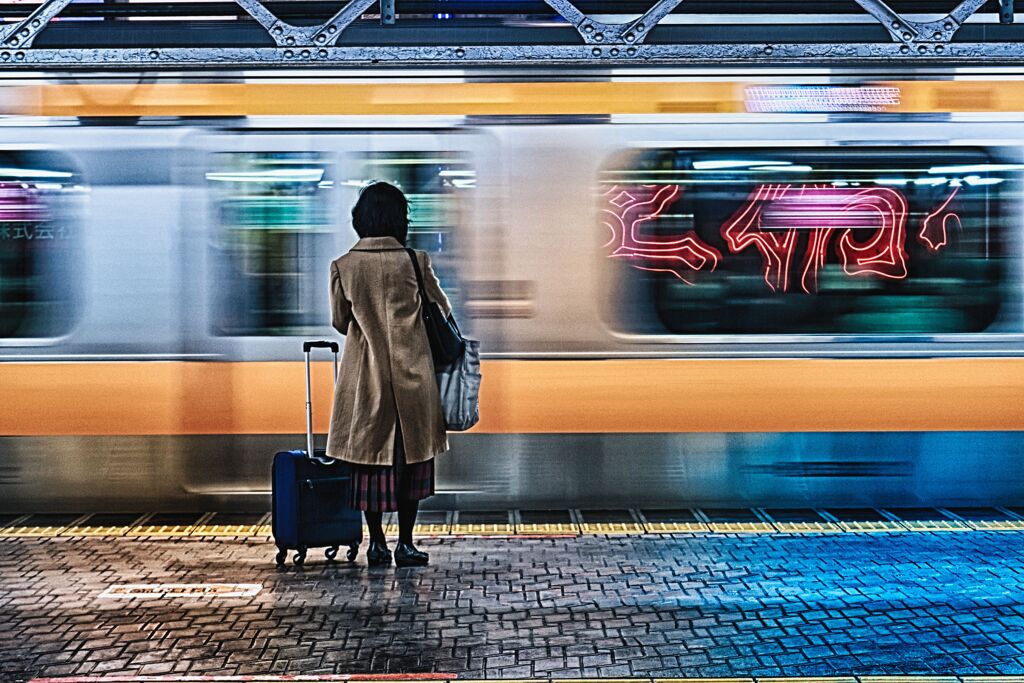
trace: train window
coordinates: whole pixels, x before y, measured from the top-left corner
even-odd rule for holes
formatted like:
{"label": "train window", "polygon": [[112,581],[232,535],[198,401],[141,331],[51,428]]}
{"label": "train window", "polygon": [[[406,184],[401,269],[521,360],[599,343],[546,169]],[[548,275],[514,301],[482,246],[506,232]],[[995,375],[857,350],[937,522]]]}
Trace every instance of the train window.
{"label": "train window", "polygon": [[80,175],[66,155],[45,151],[0,151],[0,338],[13,339],[52,338],[66,334],[75,323],[77,304],[76,275],[81,212],[80,199],[83,191]]}
{"label": "train window", "polygon": [[462,294],[456,274],[455,230],[460,221],[459,216],[462,195],[476,186],[476,174],[465,155],[456,151],[436,152],[402,151],[364,153],[359,157],[358,174],[349,180],[349,184],[361,186],[373,180],[386,180],[399,186],[408,197],[410,209],[409,247],[429,252],[433,268],[456,311],[460,311]]}
{"label": "train window", "polygon": [[336,228],[331,204],[334,164],[332,157],[320,152],[229,152],[213,154],[213,169],[205,175],[213,191],[215,222],[219,227],[214,242],[218,305],[215,327],[223,335],[305,335],[326,324],[328,308],[323,259],[333,253]]}
{"label": "train window", "polygon": [[1022,165],[1002,162],[984,150],[969,148],[857,148],[818,149],[648,150],[626,154],[603,172],[600,189],[603,253],[615,274],[620,320],[633,332],[656,334],[932,334],[1002,330],[1001,310],[1009,298],[1010,212]]}

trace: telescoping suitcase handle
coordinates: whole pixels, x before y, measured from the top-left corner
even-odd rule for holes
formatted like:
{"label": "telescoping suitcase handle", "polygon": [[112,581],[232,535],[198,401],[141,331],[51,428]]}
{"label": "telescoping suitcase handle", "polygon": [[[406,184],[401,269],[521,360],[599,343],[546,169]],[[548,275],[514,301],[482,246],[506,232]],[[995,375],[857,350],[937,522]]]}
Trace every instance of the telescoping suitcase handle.
{"label": "telescoping suitcase handle", "polygon": [[338,372],[338,361],[339,345],[336,341],[320,340],[311,340],[303,342],[303,351],[305,355],[306,395],[307,454],[308,459],[313,459],[314,455],[311,391],[311,349],[316,348],[328,348],[334,353],[333,364],[333,380],[332,385],[336,384]]}

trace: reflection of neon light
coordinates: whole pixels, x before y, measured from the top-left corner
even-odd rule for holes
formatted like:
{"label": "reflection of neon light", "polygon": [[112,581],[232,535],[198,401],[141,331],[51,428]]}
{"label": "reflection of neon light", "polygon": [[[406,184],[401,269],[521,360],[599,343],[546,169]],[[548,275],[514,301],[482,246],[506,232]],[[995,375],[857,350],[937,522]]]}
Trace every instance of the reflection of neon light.
{"label": "reflection of neon light", "polygon": [[892,279],[903,279],[907,277],[906,254],[904,249],[907,208],[906,201],[902,194],[889,188],[869,188],[858,192],[850,198],[850,208],[864,207],[879,217],[878,231],[867,243],[858,243],[854,240],[852,228],[845,230],[840,237],[837,249],[845,272],[852,276],[871,274]]}
{"label": "reflection of neon light", "polygon": [[1024,169],[1024,164],[969,164],[965,165],[957,165],[932,167],[928,169],[928,173],[933,174],[945,174],[974,173],[1011,170],[1019,170]]}
{"label": "reflection of neon light", "polygon": [[[837,249],[844,271],[851,276],[870,274],[897,279],[906,277],[906,256],[903,246],[905,238],[906,202],[901,194],[889,188],[850,189],[818,186],[760,185],[752,192],[747,201],[720,230],[733,254],[753,245],[762,254],[765,281],[773,291],[788,291],[790,265],[800,231],[811,231],[802,271],[801,286],[808,293],[817,288],[817,272],[825,263],[827,246],[833,232],[840,231]],[[853,239],[853,230],[876,229],[872,238],[862,244]]]}
{"label": "reflection of neon light", "polygon": [[974,186],[992,185],[1002,183],[1004,179],[993,177],[983,177],[975,175],[967,175],[964,179],[969,185]]}
{"label": "reflection of neon light", "polygon": [[[948,237],[947,222],[951,219],[955,219],[958,226],[962,226],[960,218],[955,212],[945,212],[946,208],[960,190],[957,186],[939,208],[926,216],[922,223],[922,227],[918,236],[920,241],[932,252],[936,252],[946,245]],[[932,219],[943,213],[941,220],[933,223]]]}
{"label": "reflection of neon light", "polygon": [[612,186],[601,195],[607,198],[608,207],[601,212],[605,215],[604,224],[612,234],[604,247],[615,246],[610,258],[622,258],[639,261],[632,266],[641,270],[671,273],[684,282],[692,284],[683,274],[684,270],[699,271],[710,263],[710,270],[714,270],[721,256],[719,252],[703,242],[693,233],[688,233],[679,238],[654,238],[644,235],[643,224],[654,221],[680,196],[681,188],[676,185],[640,185],[623,189],[618,186]]}
{"label": "reflection of neon light", "polygon": [[[753,246],[762,256],[764,281],[772,291],[788,292],[791,266],[802,233],[809,235],[801,269],[801,287],[807,294],[818,290],[818,273],[826,264],[829,246],[835,236],[835,252],[847,276],[874,276],[896,280],[908,277],[906,243],[908,205],[903,193],[891,187],[836,187],[832,185],[761,184],[755,187],[734,214],[722,226],[720,234],[732,254]],[[604,246],[613,248],[610,258],[630,259],[632,267],[645,271],[669,273],[689,285],[688,271],[715,270],[722,255],[690,230],[681,236],[657,236],[646,233],[645,223],[656,221],[683,193],[679,185],[648,185],[612,186],[605,191],[604,224],[612,234]],[[961,189],[957,184],[942,204],[923,219],[917,238],[933,253],[947,244],[950,221],[962,228],[960,216],[948,208]]]}
{"label": "reflection of neon light", "polygon": [[692,165],[695,170],[709,170],[732,169],[762,166],[772,166],[777,167],[790,165],[792,162],[784,161],[780,161],[762,160],[758,161],[748,160],[706,160],[702,161],[694,161]]}
{"label": "reflection of neon light", "polygon": [[762,256],[764,265],[764,280],[773,291],[788,290],[788,271],[798,235],[795,230],[789,229],[782,235],[762,232],[761,215],[764,205],[775,200],[790,190],[790,185],[762,185],[757,187],[748,199],[746,205],[739,210],[732,220],[722,227],[721,233],[731,252],[736,253],[752,245],[756,247]]}
{"label": "reflection of neon light", "polygon": [[207,180],[226,182],[320,182],[324,175],[324,169],[310,168],[306,169],[277,169],[248,172],[208,172],[205,176]]}

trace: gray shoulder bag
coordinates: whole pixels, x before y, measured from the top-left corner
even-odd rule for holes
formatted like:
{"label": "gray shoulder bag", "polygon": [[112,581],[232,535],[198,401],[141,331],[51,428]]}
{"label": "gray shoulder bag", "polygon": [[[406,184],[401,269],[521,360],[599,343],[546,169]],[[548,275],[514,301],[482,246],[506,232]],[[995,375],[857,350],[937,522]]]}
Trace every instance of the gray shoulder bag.
{"label": "gray shoulder bag", "polygon": [[[479,391],[481,380],[479,352],[479,341],[462,337],[453,317],[449,316],[448,324],[461,344],[461,350],[457,350],[453,361],[446,363],[437,363],[438,357],[433,343],[431,344],[435,362],[435,372],[439,389],[441,406],[446,426],[449,431],[465,431],[474,426],[479,420]],[[433,342],[431,323],[426,314],[429,309],[437,308],[432,317],[438,320],[442,319],[440,308],[433,302],[429,301],[424,287],[421,273],[413,250],[408,249],[414,268],[424,313],[424,324],[427,329],[429,339]]]}

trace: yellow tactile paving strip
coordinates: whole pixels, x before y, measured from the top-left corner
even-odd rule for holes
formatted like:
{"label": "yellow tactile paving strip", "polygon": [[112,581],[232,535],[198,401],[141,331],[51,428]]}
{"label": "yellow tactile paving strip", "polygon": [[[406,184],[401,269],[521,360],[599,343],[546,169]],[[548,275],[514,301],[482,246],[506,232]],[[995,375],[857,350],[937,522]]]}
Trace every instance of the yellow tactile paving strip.
{"label": "yellow tactile paving strip", "polygon": [[771,524],[766,522],[711,522],[708,526],[712,532],[719,533],[763,534],[764,533],[774,533],[778,530]]}
{"label": "yellow tactile paving strip", "polygon": [[967,521],[966,523],[974,529],[988,531],[1017,531],[1024,530],[1024,520],[1001,520],[997,521]]}
{"label": "yellow tactile paving strip", "polygon": [[708,525],[702,522],[645,522],[646,532],[655,534],[664,533],[707,533],[709,529]]}
{"label": "yellow tactile paving strip", "polygon": [[775,528],[781,533],[797,534],[814,533],[839,533],[845,531],[838,524],[830,522],[774,522]]}
{"label": "yellow tactile paving strip", "polygon": [[[1024,520],[962,521],[951,518],[910,521],[771,521],[717,522],[689,521],[679,522],[521,523],[431,523],[417,525],[416,535],[426,537],[467,536],[528,536],[686,534],[779,534],[967,532],[978,531],[1011,532],[1024,531]],[[184,537],[234,538],[273,538],[269,514],[254,524],[216,524],[216,513],[206,513],[191,524],[161,525],[152,523],[152,515],[141,516],[133,525],[90,525],[86,514],[64,526],[31,526],[31,516],[23,517],[0,529],[0,538],[105,537],[133,537],[171,538]],[[393,533],[397,531],[397,524],[390,520],[386,528]],[[1024,683],[1023,676],[1020,681],[1007,679],[1006,683]],[[363,537],[369,536],[364,526]]]}
{"label": "yellow tactile paving strip", "polygon": [[973,529],[966,523],[954,520],[923,520],[919,521],[902,521],[902,523],[909,531],[944,532],[958,532],[969,531]]}
{"label": "yellow tactile paving strip", "polygon": [[837,523],[843,530],[848,532],[871,533],[880,533],[903,532],[908,531],[901,523],[890,521],[841,521]]}

